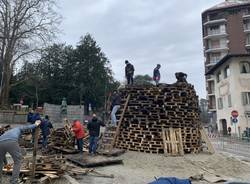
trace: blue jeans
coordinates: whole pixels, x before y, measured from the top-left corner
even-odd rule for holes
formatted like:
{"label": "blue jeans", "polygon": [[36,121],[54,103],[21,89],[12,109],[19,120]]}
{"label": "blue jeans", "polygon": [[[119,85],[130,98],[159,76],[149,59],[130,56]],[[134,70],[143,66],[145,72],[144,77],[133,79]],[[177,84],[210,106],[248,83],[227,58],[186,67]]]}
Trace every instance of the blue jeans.
{"label": "blue jeans", "polygon": [[81,138],[82,139],[77,139],[77,145],[78,149],[80,152],[81,154],[83,151],[83,139]]}
{"label": "blue jeans", "polygon": [[42,142],[42,146],[45,148],[47,148],[48,141],[48,137],[45,135],[43,135]]}
{"label": "blue jeans", "polygon": [[117,124],[116,113],[118,111],[120,107],[120,105],[116,105],[112,108],[111,117],[111,121],[112,125],[117,125],[116,122]]}
{"label": "blue jeans", "polygon": [[97,147],[98,137],[92,136],[90,136],[89,139],[89,153],[94,153],[95,155]]}

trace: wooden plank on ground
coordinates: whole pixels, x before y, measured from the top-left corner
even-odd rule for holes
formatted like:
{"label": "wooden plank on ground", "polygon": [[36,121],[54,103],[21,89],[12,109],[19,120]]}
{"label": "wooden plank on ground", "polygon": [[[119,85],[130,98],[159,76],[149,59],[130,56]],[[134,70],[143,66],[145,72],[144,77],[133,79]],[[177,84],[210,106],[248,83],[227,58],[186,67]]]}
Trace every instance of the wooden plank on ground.
{"label": "wooden plank on ground", "polygon": [[215,152],[215,151],[212,144],[211,143],[206,133],[205,132],[204,128],[200,129],[200,132],[202,139],[206,144],[208,148],[208,152],[212,154],[216,153]]}

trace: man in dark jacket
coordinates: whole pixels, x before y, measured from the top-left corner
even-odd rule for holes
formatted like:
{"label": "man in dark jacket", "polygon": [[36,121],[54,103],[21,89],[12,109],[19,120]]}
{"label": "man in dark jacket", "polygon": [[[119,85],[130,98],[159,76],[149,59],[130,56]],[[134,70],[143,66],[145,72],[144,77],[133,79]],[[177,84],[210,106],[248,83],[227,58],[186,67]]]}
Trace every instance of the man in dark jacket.
{"label": "man in dark jacket", "polygon": [[116,116],[116,112],[119,110],[121,102],[121,98],[119,93],[117,93],[119,92],[115,90],[113,93],[112,97],[112,101],[111,108],[112,109],[111,114],[111,122],[113,126],[116,126],[117,124],[116,125],[117,121]]}
{"label": "man in dark jacket", "polygon": [[50,129],[54,128],[53,127],[50,121],[49,122],[49,117],[47,114],[44,119],[42,121],[40,126],[42,135],[42,142],[43,148],[47,148],[48,141],[48,137],[50,133]]}
{"label": "man in dark jacket", "polygon": [[93,116],[92,120],[88,123],[87,128],[89,131],[89,154],[96,154],[97,144],[100,132],[100,126],[105,126],[104,123],[97,119],[96,114],[93,114]]}
{"label": "man in dark jacket", "polygon": [[153,72],[153,80],[155,81],[156,85],[158,85],[160,80],[161,74],[160,76],[160,71],[159,70],[161,66],[162,65],[158,64],[157,65]]}
{"label": "man in dark jacket", "polygon": [[127,80],[127,84],[130,85],[130,84],[133,85],[133,79],[134,71],[134,67],[131,63],[130,64],[128,60],[125,60],[126,67],[125,68],[125,73]]}
{"label": "man in dark jacket", "polygon": [[27,116],[27,122],[31,124],[32,124],[32,120],[34,112],[33,109],[30,109],[30,110]]}
{"label": "man in dark jacket", "polygon": [[10,154],[14,162],[12,177],[10,181],[11,184],[17,184],[20,172],[21,162],[22,157],[21,150],[19,145],[18,140],[23,132],[26,130],[30,129],[34,129],[38,126],[39,126],[41,122],[40,121],[36,121],[34,124],[26,126],[23,126],[11,129],[7,131],[2,135],[0,137],[0,183],[2,183],[1,178],[2,180],[2,173],[3,163],[6,157],[5,156],[7,152]]}
{"label": "man in dark jacket", "polygon": [[[33,113],[33,115],[31,119],[31,124],[33,124],[37,121],[40,120],[41,122],[41,118],[40,115],[38,111],[38,108],[37,110],[36,108],[35,113]],[[34,137],[35,131],[33,128],[32,133],[32,143],[34,143]]]}

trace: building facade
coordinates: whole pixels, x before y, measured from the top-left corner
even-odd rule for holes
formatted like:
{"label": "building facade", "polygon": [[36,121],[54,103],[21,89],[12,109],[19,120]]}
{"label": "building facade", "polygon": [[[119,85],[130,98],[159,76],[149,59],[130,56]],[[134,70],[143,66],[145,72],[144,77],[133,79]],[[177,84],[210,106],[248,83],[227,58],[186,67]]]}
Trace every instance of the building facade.
{"label": "building facade", "polygon": [[202,14],[203,47],[204,51],[206,80],[206,85],[208,104],[209,111],[210,123],[214,123],[217,122],[218,129],[220,126],[219,120],[221,111],[220,112],[218,108],[219,104],[217,98],[218,85],[214,76],[213,77],[214,73],[208,72],[219,63],[218,62],[229,55],[235,55],[246,54],[250,53],[250,0],[227,0],[209,9],[205,10]]}
{"label": "building facade", "polygon": [[[207,75],[211,75],[213,80],[215,81],[215,88],[214,95],[215,93],[216,102],[217,120],[218,130],[225,135],[227,134],[228,127],[231,127],[232,133],[239,135],[243,135],[242,134],[246,128],[250,126],[250,54],[234,54],[236,55],[229,54],[222,59],[207,72]],[[236,124],[232,122],[231,111],[237,110],[239,115]]]}

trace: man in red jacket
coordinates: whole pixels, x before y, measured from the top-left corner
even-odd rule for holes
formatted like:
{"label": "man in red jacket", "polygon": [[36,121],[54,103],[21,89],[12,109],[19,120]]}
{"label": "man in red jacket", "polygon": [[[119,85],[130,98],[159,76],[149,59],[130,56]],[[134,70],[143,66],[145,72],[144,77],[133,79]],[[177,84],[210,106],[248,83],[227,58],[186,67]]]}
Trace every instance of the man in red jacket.
{"label": "man in red jacket", "polygon": [[72,131],[74,132],[77,142],[77,145],[78,149],[80,152],[81,154],[83,151],[83,145],[84,131],[83,127],[79,120],[74,120],[73,123],[72,127]]}

